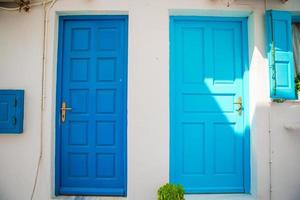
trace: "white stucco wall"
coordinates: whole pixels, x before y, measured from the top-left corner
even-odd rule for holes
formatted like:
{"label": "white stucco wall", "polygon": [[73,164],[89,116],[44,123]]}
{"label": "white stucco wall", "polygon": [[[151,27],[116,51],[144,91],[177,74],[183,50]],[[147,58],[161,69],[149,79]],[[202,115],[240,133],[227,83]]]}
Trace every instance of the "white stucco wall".
{"label": "white stucco wall", "polygon": [[[228,9],[222,0],[89,0],[59,0],[50,11],[49,22],[49,31],[46,76],[46,87],[45,109],[42,113],[40,108],[41,92],[43,22],[43,11],[41,7],[32,9],[31,13],[0,11],[0,88],[6,89],[25,88],[25,110],[24,133],[20,135],[0,135],[0,200],[29,200],[32,192],[40,148],[40,135],[41,113],[44,117],[43,157],[39,174],[37,188],[34,199],[45,200],[53,198],[54,154],[54,118],[55,96],[57,32],[57,14],[129,14],[128,105],[128,194],[127,200],[156,200],[156,192],[158,187],[169,180],[169,13],[204,15],[230,15],[234,16],[249,15],[250,94],[251,144],[251,169],[252,175],[251,190],[254,197],[259,200],[269,200],[269,128],[272,134],[273,163],[272,172],[272,200],[300,200],[300,131],[287,131],[283,125],[299,122],[300,110],[300,103],[292,103],[274,104],[269,102],[268,76],[266,60],[264,50],[264,3],[260,0],[238,0]],[[275,0],[268,7],[300,11],[300,0],[291,0],[283,5]]]}

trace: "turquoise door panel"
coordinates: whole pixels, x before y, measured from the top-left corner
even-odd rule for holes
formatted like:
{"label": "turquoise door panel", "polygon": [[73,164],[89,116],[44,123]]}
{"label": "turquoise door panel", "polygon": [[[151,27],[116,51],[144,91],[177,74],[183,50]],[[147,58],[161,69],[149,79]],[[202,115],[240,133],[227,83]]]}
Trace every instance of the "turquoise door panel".
{"label": "turquoise door panel", "polygon": [[[170,90],[171,118],[171,159],[170,170],[171,182],[182,184],[187,193],[243,193],[248,191],[249,166],[245,159],[249,159],[248,140],[249,140],[246,127],[248,95],[244,95],[247,90],[245,76],[247,57],[245,33],[246,19],[224,18],[178,17],[171,17],[171,50]],[[234,103],[242,99],[242,105]],[[241,105],[241,112],[237,111]]]}
{"label": "turquoise door panel", "polygon": [[[126,145],[127,73],[127,16],[68,16],[60,18],[60,32],[57,92],[57,99],[56,144],[57,148],[56,155],[56,195],[109,195],[126,196]],[[64,120],[61,107],[64,101],[68,108]]]}

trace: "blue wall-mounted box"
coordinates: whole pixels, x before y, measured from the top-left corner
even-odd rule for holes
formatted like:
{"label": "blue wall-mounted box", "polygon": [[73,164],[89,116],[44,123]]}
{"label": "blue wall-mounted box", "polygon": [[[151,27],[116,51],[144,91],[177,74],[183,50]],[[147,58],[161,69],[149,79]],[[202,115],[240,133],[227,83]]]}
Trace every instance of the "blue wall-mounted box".
{"label": "blue wall-mounted box", "polygon": [[22,133],[23,131],[23,127],[24,105],[24,90],[0,90],[0,134],[13,134]]}

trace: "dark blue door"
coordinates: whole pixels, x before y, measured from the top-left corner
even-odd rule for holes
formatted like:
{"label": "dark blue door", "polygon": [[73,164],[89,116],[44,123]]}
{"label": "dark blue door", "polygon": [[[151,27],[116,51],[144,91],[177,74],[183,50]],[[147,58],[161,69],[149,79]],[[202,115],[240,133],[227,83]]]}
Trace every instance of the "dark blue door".
{"label": "dark blue door", "polygon": [[77,195],[126,195],[126,126],[127,50],[127,16],[77,16],[75,17],[61,17],[60,23],[57,94],[57,116],[56,187],[56,194]]}
{"label": "dark blue door", "polygon": [[248,191],[249,169],[249,152],[247,124],[248,115],[247,80],[247,45],[246,18],[241,18],[183,17],[173,17],[171,23],[171,99],[171,182],[183,184],[187,193],[242,193]]}

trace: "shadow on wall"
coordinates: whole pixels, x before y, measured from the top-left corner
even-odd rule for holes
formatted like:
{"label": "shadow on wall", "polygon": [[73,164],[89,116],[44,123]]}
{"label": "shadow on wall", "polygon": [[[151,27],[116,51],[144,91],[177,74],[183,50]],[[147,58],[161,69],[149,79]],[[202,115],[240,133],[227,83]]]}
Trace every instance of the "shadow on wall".
{"label": "shadow on wall", "polygon": [[266,47],[265,32],[265,25],[264,21],[265,15],[264,11],[262,12],[256,12],[249,15],[248,20],[248,29],[249,57],[250,64],[252,64],[251,61],[254,61],[258,59],[252,59],[255,55],[256,51],[261,57],[267,59],[267,56],[265,48]]}
{"label": "shadow on wall", "polygon": [[[264,18],[264,13],[256,13],[250,16],[248,21],[249,39],[249,58],[251,64],[250,81],[250,99],[251,105],[255,105],[250,121],[251,129],[251,192],[255,195],[257,194],[259,199],[269,199],[270,191],[270,179],[272,187],[272,200],[299,200],[300,194],[300,158],[299,154],[300,150],[300,130],[286,130],[285,126],[300,124],[300,104],[286,102],[281,104],[275,103],[269,103],[269,69],[267,61],[265,34],[265,23],[257,24],[262,20],[257,20],[253,18]],[[271,174],[269,165],[270,157],[270,152],[272,152],[272,159]],[[269,129],[271,132],[271,137],[269,137]],[[263,59],[260,63],[259,58]],[[260,82],[264,84],[259,85]],[[266,81],[263,82],[258,80]]]}
{"label": "shadow on wall", "polygon": [[272,197],[274,200],[287,199],[287,197],[292,200],[298,200],[300,197],[300,158],[299,154],[300,150],[300,129],[288,130],[285,126],[292,126],[299,125],[300,121],[299,117],[300,115],[300,104],[291,103],[277,104],[275,103],[271,105],[270,116],[270,126],[272,142],[272,172],[272,183],[273,193]]}
{"label": "shadow on wall", "polygon": [[[268,103],[263,104],[257,105],[253,117],[251,135],[251,167],[252,175],[251,179],[252,183],[252,192],[262,199],[269,199],[270,191],[270,180],[272,187],[272,200],[280,200],[284,199],[289,200],[298,200],[300,196],[300,167],[300,158],[299,154],[300,150],[300,129],[288,130],[284,126],[299,125],[300,106],[295,103],[284,103],[280,104],[276,103]],[[270,158],[272,161],[271,169],[269,164]],[[271,135],[269,134],[269,130],[271,131]]]}

